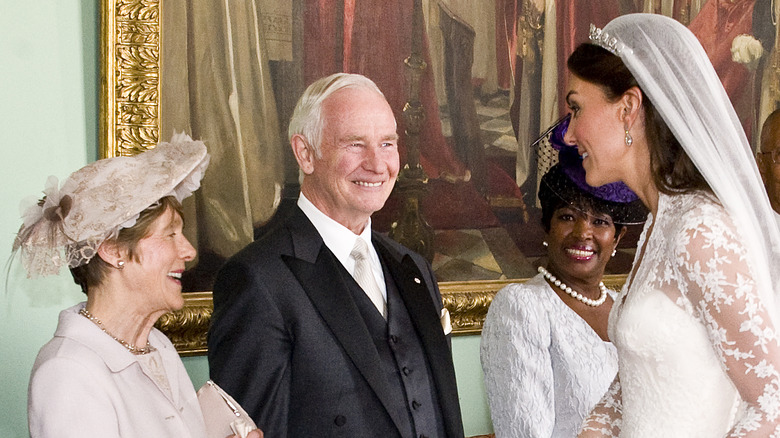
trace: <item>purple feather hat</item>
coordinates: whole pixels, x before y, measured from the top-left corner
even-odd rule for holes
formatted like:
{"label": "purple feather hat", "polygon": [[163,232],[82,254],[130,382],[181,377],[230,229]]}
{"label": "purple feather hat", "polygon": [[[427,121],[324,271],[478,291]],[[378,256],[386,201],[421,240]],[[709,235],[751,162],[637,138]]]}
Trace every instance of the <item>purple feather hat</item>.
{"label": "purple feather hat", "polygon": [[558,151],[558,163],[549,170],[542,178],[539,191],[539,197],[543,207],[552,195],[571,205],[579,205],[585,201],[588,206],[600,212],[609,214],[614,222],[620,224],[634,224],[643,223],[646,219],[648,212],[635,193],[622,182],[616,182],[596,187],[588,185],[585,179],[585,171],[582,165],[582,159],[575,146],[569,145],[564,141],[564,136],[568,128],[569,115],[551,127],[546,133],[553,148]]}

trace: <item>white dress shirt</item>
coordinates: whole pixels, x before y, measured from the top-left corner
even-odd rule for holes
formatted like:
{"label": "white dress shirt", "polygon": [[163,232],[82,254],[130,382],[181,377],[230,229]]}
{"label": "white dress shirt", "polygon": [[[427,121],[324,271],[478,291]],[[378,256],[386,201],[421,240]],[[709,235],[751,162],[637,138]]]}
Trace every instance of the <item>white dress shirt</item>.
{"label": "white dress shirt", "polygon": [[370,256],[370,262],[375,279],[386,302],[387,297],[385,279],[379,257],[372,243],[371,236],[371,219],[369,218],[367,223],[360,235],[356,235],[350,230],[322,212],[301,193],[298,199],[297,204],[312,223],[322,238],[325,244],[350,274],[354,277],[355,261],[350,255],[357,238],[363,238],[368,245]]}

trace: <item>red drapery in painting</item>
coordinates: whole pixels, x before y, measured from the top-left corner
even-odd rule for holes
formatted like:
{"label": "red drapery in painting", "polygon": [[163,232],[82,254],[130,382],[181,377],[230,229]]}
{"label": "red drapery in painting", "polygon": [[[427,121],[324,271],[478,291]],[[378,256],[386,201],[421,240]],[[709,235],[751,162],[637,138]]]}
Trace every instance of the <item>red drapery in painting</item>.
{"label": "red drapery in painting", "polygon": [[753,82],[755,75],[744,66],[731,60],[731,48],[733,39],[740,34],[753,34],[752,19],[755,0],[741,0],[731,1],[709,0],[688,27],[699,39],[723,84],[730,99],[736,110],[747,136],[751,139],[755,106],[753,95],[754,86]]}
{"label": "red drapery in painting", "polygon": [[511,88],[516,63],[517,23],[520,5],[518,5],[518,0],[496,0],[495,4],[496,16],[496,36],[497,76],[498,87],[507,90]]}
{"label": "red drapery in painting", "polygon": [[[405,162],[405,147],[403,134],[405,127],[402,111],[408,97],[407,73],[404,61],[411,53],[413,0],[388,0],[306,0],[304,14],[304,80],[307,85],[319,78],[337,72],[359,73],[371,78],[383,92],[394,111],[399,128],[401,160]],[[455,157],[442,132],[432,73],[430,67],[424,71],[421,81],[421,101],[426,113],[426,118],[420,140],[422,166],[430,177],[462,177],[465,172],[464,166]],[[430,60],[426,36],[424,47],[424,57],[430,66]]]}
{"label": "red drapery in painting", "polygon": [[610,21],[620,15],[620,9],[618,0],[583,1],[575,0],[556,1],[557,46],[558,50],[558,102],[559,114],[564,114],[569,111],[566,106],[565,98],[568,88],[568,71],[566,67],[567,59],[578,45],[589,41],[589,33],[590,23],[602,28]]}

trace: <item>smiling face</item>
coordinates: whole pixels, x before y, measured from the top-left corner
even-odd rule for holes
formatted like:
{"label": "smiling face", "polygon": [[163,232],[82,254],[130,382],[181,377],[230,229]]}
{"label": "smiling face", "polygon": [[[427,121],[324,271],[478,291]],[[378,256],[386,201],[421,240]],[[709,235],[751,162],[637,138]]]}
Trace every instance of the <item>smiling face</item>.
{"label": "smiling face", "polygon": [[301,168],[305,175],[301,189],[305,196],[320,210],[328,216],[356,233],[361,233],[371,214],[382,208],[392,190],[399,171],[398,139],[394,115],[385,98],[373,90],[363,87],[352,87],[336,91],[323,102],[322,111],[323,122],[321,156],[317,157],[301,135],[296,135],[292,137],[293,148]]}
{"label": "smiling face", "polygon": [[141,239],[135,247],[135,257],[130,258],[122,271],[128,280],[134,282],[132,289],[139,294],[140,305],[150,312],[180,310],[184,303],[181,291],[181,276],[185,268],[185,262],[192,260],[197,252],[182,233],[183,223],[181,216],[176,212],[169,208],[151,224],[148,235]]}
{"label": "smiling face", "polygon": [[550,229],[546,237],[548,244],[548,270],[555,275],[565,283],[570,284],[589,283],[594,284],[601,280],[605,267],[625,230],[622,227],[620,235],[616,236],[616,228],[610,216],[605,214],[589,213],[569,206],[565,206],[555,210],[551,218]]}
{"label": "smiling face", "polygon": [[626,159],[629,149],[625,143],[624,121],[621,116],[621,102],[610,102],[601,87],[571,75],[569,82],[570,89],[565,100],[571,112],[571,118],[564,140],[569,144],[576,145],[580,154],[583,158],[583,166],[586,172],[586,180],[589,185],[596,187],[609,183],[624,180],[624,172],[626,168]]}

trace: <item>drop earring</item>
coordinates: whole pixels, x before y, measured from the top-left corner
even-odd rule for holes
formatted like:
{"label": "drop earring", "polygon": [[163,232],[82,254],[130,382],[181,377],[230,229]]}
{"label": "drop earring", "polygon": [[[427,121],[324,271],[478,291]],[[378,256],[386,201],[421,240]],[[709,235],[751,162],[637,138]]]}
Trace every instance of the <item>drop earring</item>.
{"label": "drop earring", "polygon": [[616,254],[616,249],[614,249],[611,254],[611,255],[613,258]]}
{"label": "drop earring", "polygon": [[624,139],[625,143],[627,146],[631,146],[633,143],[633,139],[629,132],[629,129],[627,117],[628,117],[631,111],[631,107],[629,106],[630,107],[624,109],[623,117],[624,119],[624,127],[625,135]]}
{"label": "drop earring", "polygon": [[543,240],[542,244],[546,249],[549,246],[548,242],[544,241]]}

